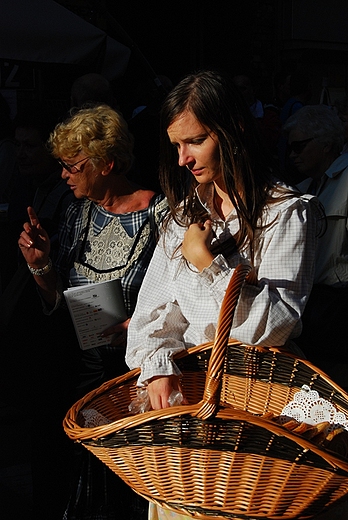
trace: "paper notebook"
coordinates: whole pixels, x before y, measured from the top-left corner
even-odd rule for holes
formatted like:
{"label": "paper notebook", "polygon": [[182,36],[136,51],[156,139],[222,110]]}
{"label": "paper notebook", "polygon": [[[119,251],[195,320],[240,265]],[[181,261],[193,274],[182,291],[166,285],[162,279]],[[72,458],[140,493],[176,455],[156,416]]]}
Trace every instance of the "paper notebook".
{"label": "paper notebook", "polygon": [[103,331],[111,326],[126,320],[127,316],[123,296],[122,288],[120,278],[108,281],[84,285],[67,289],[64,294],[74,325],[75,329],[81,349],[85,350],[91,348],[111,344],[112,336],[104,338],[100,336]]}

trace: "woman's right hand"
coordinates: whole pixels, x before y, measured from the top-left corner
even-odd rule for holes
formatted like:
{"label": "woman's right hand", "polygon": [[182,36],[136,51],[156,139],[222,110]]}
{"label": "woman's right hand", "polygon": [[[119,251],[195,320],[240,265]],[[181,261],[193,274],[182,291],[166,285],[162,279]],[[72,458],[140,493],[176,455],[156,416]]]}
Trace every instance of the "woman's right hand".
{"label": "woman's right hand", "polygon": [[197,223],[191,224],[185,233],[181,249],[183,256],[200,271],[209,266],[213,262],[214,257],[209,248],[212,237],[212,224],[211,220],[207,220],[203,223]]}
{"label": "woman's right hand", "polygon": [[[168,401],[173,391],[177,391],[182,392],[179,376],[172,375],[170,376],[156,376],[152,378],[147,387],[149,397],[151,403],[152,409],[156,410],[170,407],[169,401]],[[187,404],[187,400],[184,398],[182,404]]]}
{"label": "woman's right hand", "polygon": [[50,242],[48,234],[41,226],[38,218],[33,208],[32,207],[28,207],[29,222],[26,222],[23,226],[23,230],[18,241],[19,247],[27,263],[34,268],[42,268],[46,266],[49,260],[50,246]]}

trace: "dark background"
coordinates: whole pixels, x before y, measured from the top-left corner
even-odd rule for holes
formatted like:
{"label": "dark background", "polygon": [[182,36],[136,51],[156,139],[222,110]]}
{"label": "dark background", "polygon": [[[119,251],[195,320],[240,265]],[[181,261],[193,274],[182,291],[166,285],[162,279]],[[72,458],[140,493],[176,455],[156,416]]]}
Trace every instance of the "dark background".
{"label": "dark background", "polygon": [[328,86],[333,97],[343,97],[347,89],[348,45],[348,2],[343,0],[321,0],[216,0],[209,2],[194,0],[161,1],[113,0],[58,0],[61,4],[107,32],[110,36],[132,48],[132,56],[124,78],[115,82],[115,89],[123,104],[133,97],[136,103],[137,93],[151,78],[151,69],[157,74],[167,75],[175,84],[187,73],[202,68],[217,68],[231,73],[245,71],[252,73],[259,97],[264,101],[272,95],[272,81],[274,74],[282,70],[293,71],[301,68],[311,76],[313,95],[311,103],[319,103],[323,83]]}
{"label": "dark background", "polygon": [[[256,0],[203,2],[194,0],[170,2],[166,1],[158,2],[154,1],[140,2],[133,0],[125,2],[104,1],[106,32],[113,32],[115,38],[123,43],[122,31],[117,32],[117,28],[110,23],[110,15],[134,43],[156,74],[168,76],[175,84],[183,75],[201,68],[216,68],[228,71],[239,70],[246,68],[252,69],[260,82],[260,88],[269,88],[264,85],[271,78],[273,70],[278,67],[277,45],[276,41],[279,11],[279,2],[275,0],[262,1]],[[136,53],[132,56],[126,80],[133,78],[135,82],[141,82],[146,70]],[[127,90],[129,94],[129,82]]]}
{"label": "dark background", "polygon": [[[229,73],[252,72],[258,97],[266,102],[272,94],[272,82],[274,74],[284,69],[290,73],[300,68],[310,75],[312,83],[312,103],[319,103],[323,84],[327,85],[333,99],[344,96],[347,91],[348,79],[348,2],[343,0],[283,0],[214,0],[208,3],[196,0],[159,1],[119,0],[56,0],[65,8],[106,32],[111,37],[129,47],[132,53],[125,75],[112,81],[115,94],[128,116],[131,109],[141,103],[141,94],[152,88],[154,75],[166,75],[175,84],[187,73],[202,68],[219,68]],[[21,84],[17,91],[18,101],[22,98],[39,97],[57,104],[67,102],[72,82],[80,75],[90,72],[99,72],[97,64],[66,66],[20,63]],[[4,82],[0,79],[0,88],[4,89]]]}

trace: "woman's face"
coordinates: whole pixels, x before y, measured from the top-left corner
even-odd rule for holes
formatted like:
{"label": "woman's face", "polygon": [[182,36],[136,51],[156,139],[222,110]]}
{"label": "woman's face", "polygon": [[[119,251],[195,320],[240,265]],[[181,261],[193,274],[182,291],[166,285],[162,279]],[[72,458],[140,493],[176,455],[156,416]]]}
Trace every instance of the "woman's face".
{"label": "woman's face", "polygon": [[295,128],[289,133],[288,143],[290,150],[290,158],[298,171],[305,178],[307,177],[318,178],[322,175],[332,162],[331,154],[330,152],[331,148],[322,143],[316,139],[309,133],[301,131]]}
{"label": "woman's face", "polygon": [[194,176],[199,184],[204,184],[214,182],[218,183],[221,181],[220,158],[218,140],[216,135],[207,131],[191,112],[187,111],[178,116],[168,128],[167,131],[171,143],[175,146],[178,152],[178,162],[180,166],[186,166]]}
{"label": "woman's face", "polygon": [[21,174],[23,175],[39,177],[45,177],[56,168],[56,163],[47,150],[38,130],[32,127],[22,127],[18,126],[15,131],[15,140],[18,162],[18,166]]}
{"label": "woman's face", "polygon": [[[61,157],[62,173],[62,178],[66,180],[68,185],[73,192],[75,197],[79,199],[84,198],[88,198],[91,200],[96,200],[99,194],[101,175],[101,171],[95,169],[90,159],[81,150],[73,159],[64,157]],[[64,163],[68,166],[72,167],[72,172],[69,171],[62,163]]]}

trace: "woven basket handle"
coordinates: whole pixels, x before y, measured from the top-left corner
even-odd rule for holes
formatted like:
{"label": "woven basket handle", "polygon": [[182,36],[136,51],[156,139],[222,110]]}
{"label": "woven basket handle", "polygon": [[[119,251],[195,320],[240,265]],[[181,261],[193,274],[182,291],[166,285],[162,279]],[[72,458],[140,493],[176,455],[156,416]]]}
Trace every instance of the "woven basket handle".
{"label": "woven basket handle", "polygon": [[219,405],[222,380],[222,374],[227,345],[232,324],[235,310],[243,284],[247,276],[251,271],[251,266],[243,264],[239,264],[236,268],[229,283],[221,308],[213,347],[208,367],[204,392],[202,401],[202,405],[195,415],[201,419],[206,420],[213,416],[218,410]]}

